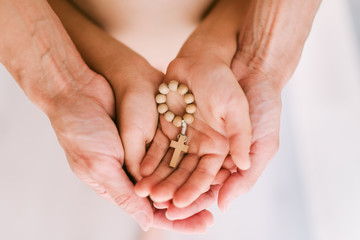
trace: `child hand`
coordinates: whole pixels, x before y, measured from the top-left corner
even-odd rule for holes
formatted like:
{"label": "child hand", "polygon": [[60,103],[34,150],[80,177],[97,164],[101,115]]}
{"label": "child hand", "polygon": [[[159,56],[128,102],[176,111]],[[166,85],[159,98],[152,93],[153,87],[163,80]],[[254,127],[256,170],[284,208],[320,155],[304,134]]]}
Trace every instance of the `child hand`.
{"label": "child hand", "polygon": [[145,155],[146,145],[150,143],[154,137],[158,121],[158,114],[156,110],[156,105],[154,101],[154,95],[157,91],[157,87],[163,80],[163,74],[152,67],[144,60],[140,58],[138,61],[129,63],[125,66],[123,64],[113,67],[114,71],[110,74],[108,74],[108,78],[113,88],[115,96],[116,112],[116,121],[125,151],[124,161],[125,167],[131,176],[138,182],[141,178],[140,169],[140,164]]}
{"label": "child hand", "polygon": [[[158,122],[158,115],[154,99],[158,86],[163,80],[163,74],[154,68],[143,59],[139,57],[130,58],[130,56],[125,63],[120,59],[118,63],[116,61],[107,74],[107,78],[111,83],[115,96],[116,123],[118,127],[121,139],[124,149],[124,165],[130,176],[134,178],[134,182],[139,181],[142,177],[140,173],[140,164],[145,155],[146,147],[154,138]],[[165,216],[165,211],[154,209],[154,216],[153,227],[171,229],[182,232],[194,233],[197,232],[204,232],[213,221],[213,216],[209,211],[201,209],[195,211],[190,209],[187,217],[178,220],[177,213],[174,213],[174,220],[170,221]],[[137,59],[131,63],[130,59]]]}
{"label": "child hand", "polygon": [[[176,59],[170,64],[164,81],[176,80],[187,85],[195,97],[197,109],[194,122],[188,126],[187,132],[189,151],[176,169],[169,168],[169,163],[173,150],[168,150],[169,142],[175,139],[180,130],[165,120],[163,116],[160,117],[160,127],[157,131],[154,139],[141,165],[141,173],[146,177],[136,184],[135,190],[139,196],[150,196],[154,202],[164,202],[172,199],[175,207],[186,207],[208,190],[218,174],[229,152],[232,159],[238,168],[245,170],[250,167],[249,150],[251,142],[251,130],[247,100],[240,86],[236,80],[229,66],[214,55],[210,54],[195,55]],[[169,105],[174,112],[179,112],[179,109],[174,109]],[[183,103],[180,99],[177,104]]]}

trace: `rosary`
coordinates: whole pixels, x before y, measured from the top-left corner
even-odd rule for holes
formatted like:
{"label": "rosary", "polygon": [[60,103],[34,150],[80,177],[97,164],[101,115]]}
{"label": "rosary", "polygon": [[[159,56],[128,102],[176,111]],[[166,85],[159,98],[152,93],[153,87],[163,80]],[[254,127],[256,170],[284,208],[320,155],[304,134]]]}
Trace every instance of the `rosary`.
{"label": "rosary", "polygon": [[[155,100],[158,105],[157,109],[159,114],[163,114],[166,121],[168,122],[172,122],[175,127],[182,127],[181,133],[177,137],[177,141],[172,140],[169,147],[174,148],[174,152],[171,159],[169,166],[173,168],[177,166],[180,156],[182,152],[187,153],[189,146],[185,145],[187,141],[186,131],[187,125],[193,123],[194,119],[193,115],[196,111],[196,106],[194,103],[194,95],[188,92],[189,91],[188,87],[184,84],[179,85],[179,81],[173,80],[168,83],[170,84],[162,83],[159,87],[159,94],[156,95]],[[171,91],[177,92],[184,97],[182,98],[186,104],[186,113],[182,116],[175,116],[174,113],[170,111],[166,103],[167,99],[167,94]]]}

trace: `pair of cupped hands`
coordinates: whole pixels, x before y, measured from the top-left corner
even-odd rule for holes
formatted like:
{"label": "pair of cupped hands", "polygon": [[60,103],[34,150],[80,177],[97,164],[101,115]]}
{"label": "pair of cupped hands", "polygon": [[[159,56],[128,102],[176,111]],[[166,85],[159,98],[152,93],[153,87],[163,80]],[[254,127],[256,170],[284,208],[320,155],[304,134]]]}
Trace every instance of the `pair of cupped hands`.
{"label": "pair of cupped hands", "polygon": [[[241,52],[241,38],[236,36],[223,46],[207,36],[203,38],[195,32],[184,45],[177,56],[169,65],[165,74],[160,72],[143,59],[138,57],[115,60],[106,74],[106,78],[90,70],[82,72],[83,78],[90,79],[89,83],[75,93],[55,102],[57,110],[49,113],[49,117],[73,171],[82,180],[93,188],[98,194],[114,203],[131,215],[144,230],[153,227],[191,233],[204,232],[213,222],[213,215],[206,209],[216,201],[221,210],[226,211],[235,198],[251,189],[263,170],[278,148],[278,139],[281,103],[280,98],[281,90],[274,81],[269,80],[264,70],[244,60],[249,58],[248,53]],[[175,140],[180,130],[158,115],[155,97],[160,83],[176,80],[187,85],[195,97],[197,108],[194,122],[188,126],[187,133],[189,150],[176,169],[169,167],[169,163],[173,150],[169,148],[170,141]],[[180,100],[171,106],[177,111],[181,111],[183,104]]]}

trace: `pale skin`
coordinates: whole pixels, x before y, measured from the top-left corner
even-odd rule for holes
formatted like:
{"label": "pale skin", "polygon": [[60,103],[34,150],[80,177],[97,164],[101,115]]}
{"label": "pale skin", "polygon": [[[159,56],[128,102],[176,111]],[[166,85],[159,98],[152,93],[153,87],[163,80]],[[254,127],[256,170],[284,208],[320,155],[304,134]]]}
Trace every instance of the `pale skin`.
{"label": "pale skin", "polygon": [[[125,166],[132,176],[137,180],[141,177],[138,173],[139,169],[139,165],[145,153],[145,146],[153,137],[156,128],[157,114],[154,101],[154,96],[157,87],[163,79],[163,75],[158,71],[150,66],[146,60],[119,42],[115,40],[76,11],[72,5],[63,1],[50,1],[51,5],[62,19],[64,25],[72,37],[79,50],[84,56],[85,59],[92,68],[106,77],[111,84],[115,94],[116,114],[117,124],[124,149]],[[152,227],[164,228],[184,232],[203,232],[208,226],[212,224],[212,215],[206,210],[198,212],[191,212],[188,219],[170,221],[166,219],[163,210],[155,210],[153,223],[149,222]],[[142,210],[145,206],[137,205],[138,210]],[[83,31],[79,34],[77,30],[80,26]],[[101,51],[95,51],[92,49],[101,49]],[[148,104],[144,106],[144,101]],[[76,21],[76,25],[72,24]]]}
{"label": "pale skin", "polygon": [[[230,69],[231,57],[214,54],[209,56],[210,61],[203,63],[204,66],[217,69],[215,73],[208,72],[206,67],[193,81],[202,80],[201,76],[208,76],[209,80],[201,82],[196,86],[203,91],[198,93],[189,81],[188,84],[193,91],[198,102],[203,103],[197,110],[203,114],[195,115],[197,121],[189,127],[189,143],[191,147],[189,153],[193,153],[191,164],[196,166],[201,156],[203,163],[198,165],[198,169],[189,169],[188,171],[194,172],[194,178],[189,180],[188,186],[194,185],[183,194],[178,195],[188,197],[187,203],[190,203],[208,190],[230,150],[233,159],[237,160],[238,166],[244,169],[249,168],[249,158],[248,154],[251,140],[251,130],[246,99]],[[103,67],[109,69],[116,69],[117,76],[110,76],[109,71],[103,69],[99,66],[94,67],[98,72],[105,73],[114,88],[115,96],[117,100],[119,125],[120,134],[125,148],[125,164],[130,173],[139,181],[140,177],[138,174],[139,164],[145,153],[145,144],[151,141],[153,137],[152,130],[149,126],[156,126],[157,113],[154,107],[154,94],[159,82],[152,82],[148,79],[152,72],[144,70],[145,74],[139,77],[139,81],[134,81],[134,77],[125,80],[120,74],[126,75],[122,71],[121,66],[125,66],[124,61],[117,67],[112,64]],[[79,38],[78,48],[82,51],[93,37],[86,36],[82,31],[81,36],[71,29],[69,21],[64,20],[65,25],[76,44]],[[155,140],[153,146],[160,146],[157,150],[150,146],[150,153],[156,151],[158,159],[153,159],[149,161],[156,167],[164,154],[157,151],[167,150],[168,142],[159,142]],[[232,4],[225,3],[226,11],[221,11],[225,6],[220,5],[221,9],[215,11],[212,20],[229,14],[234,18],[236,14]],[[226,19],[220,25],[230,25],[224,33],[229,35],[235,33],[234,29],[238,28],[239,19]],[[171,124],[161,125],[167,139],[173,139],[178,134]],[[214,98],[212,102],[207,102],[207,93],[212,92],[216,93],[215,89],[220,90],[218,99]],[[90,65],[95,66],[92,62],[95,58],[100,62],[110,62],[98,57],[97,51],[93,58],[89,59]],[[127,71],[133,74],[132,66],[128,61],[129,57],[126,57],[127,65]],[[220,78],[225,76],[226,82],[221,79],[214,78],[210,83],[212,73]],[[192,128],[198,138],[191,140]],[[232,38],[233,52],[236,47],[236,39]],[[182,175],[178,180],[186,181],[186,175]],[[99,48],[100,44],[96,42],[92,48]],[[224,103],[228,104],[228,112],[223,107]],[[213,24],[213,21],[205,20],[207,25]],[[182,78],[186,81],[183,76],[177,76],[177,80]],[[209,85],[208,89],[203,88],[202,85]],[[225,49],[220,49],[225,52],[232,52]],[[137,112],[136,106],[142,106]],[[123,112],[126,113],[126,117],[122,118]],[[92,53],[86,52],[87,57]],[[119,56],[125,57],[123,52]],[[210,172],[203,172],[204,168]],[[145,70],[147,66],[141,65]],[[183,207],[189,204],[183,203]],[[234,108],[239,111],[232,111]],[[140,64],[136,62],[135,66]]]}
{"label": "pale skin", "polygon": [[[164,216],[164,211],[155,212],[154,226],[183,231],[202,231],[213,222],[210,213],[202,210],[217,198],[221,209],[227,208],[231,201],[240,194],[249,190],[277,150],[281,103],[280,99],[281,89],[294,71],[320,1],[309,1],[296,2],[274,1],[253,1],[244,22],[233,22],[238,28],[230,38],[222,36],[226,41],[235,42],[235,47],[225,47],[224,52],[206,51],[207,56],[216,56],[212,58],[206,58],[201,54],[196,40],[200,39],[201,44],[207,43],[214,44],[217,40],[204,38],[208,33],[199,34],[197,38],[189,39],[178,56],[168,70],[165,77],[166,82],[175,76],[187,83],[193,90],[197,103],[201,96],[199,87],[185,76],[184,72],[191,72],[188,66],[203,62],[202,56],[215,66],[220,64],[221,73],[229,76],[227,83],[233,84],[236,79],[240,86],[229,90],[240,89],[235,95],[241,101],[246,100],[241,96],[246,96],[249,108],[252,133],[250,152],[251,168],[245,172],[237,159],[231,159],[241,167],[228,178],[217,180],[215,176],[223,163],[224,170],[235,167],[230,161],[223,162],[231,148],[229,143],[226,129],[210,119],[210,133],[215,135],[201,140],[194,152],[205,149],[202,153],[220,155],[212,166],[215,171],[189,198],[175,200],[176,206],[189,206],[184,210],[180,210],[172,203],[157,203],[158,208],[167,208],[167,218],[172,219],[186,218],[197,212],[201,213],[183,221],[168,221]],[[143,136],[133,140],[142,148],[133,151],[135,156],[131,155],[131,149],[123,151],[121,144],[131,146],[135,145],[130,138],[124,141],[129,124],[121,127],[125,115],[113,110],[115,102],[110,87],[104,78],[87,68],[67,38],[63,37],[61,42],[58,38],[50,43],[56,43],[55,50],[49,54],[42,54],[37,51],[29,52],[34,46],[15,49],[9,48],[1,49],[1,60],[17,80],[29,98],[48,114],[60,141],[65,150],[70,164],[79,177],[90,184],[97,192],[111,199],[126,210],[132,215],[140,209],[149,216],[150,223],[154,215],[147,200],[135,197],[132,184],[126,176],[121,167],[125,154],[125,163],[136,179],[142,178],[136,168],[145,153],[145,145],[151,141],[156,129],[156,124],[150,126],[151,122],[139,131]],[[121,68],[124,58],[113,58],[108,53],[100,56],[104,63],[112,63],[101,72],[100,60],[91,57],[90,45],[82,50],[80,44],[76,44],[89,65],[109,80],[115,92],[117,104],[134,103],[142,96],[133,95],[135,99],[128,95],[121,93],[142,91],[121,81],[118,88],[110,79],[120,79],[127,74],[134,74]],[[155,94],[156,86],[162,79],[162,74],[150,67],[142,58],[134,57],[134,62],[140,62],[142,73],[131,78],[140,79],[138,83],[147,84],[148,99]],[[40,6],[34,15],[44,16],[39,19],[52,19],[49,24],[59,36],[66,36],[59,23],[51,14],[39,14],[50,11],[43,2],[34,4]],[[35,35],[29,34],[19,39],[20,34],[33,31],[15,31],[15,28],[5,28],[8,24],[3,20],[0,24],[10,33],[6,35],[22,41],[18,45],[23,46],[22,42],[31,42]],[[12,13],[9,9],[17,12],[22,1],[2,2],[3,16]],[[33,59],[39,59],[40,69],[36,69],[18,56],[26,52]],[[214,137],[220,143],[215,150],[204,148],[201,142]],[[132,51],[123,46],[116,45],[118,55],[125,54],[127,60],[133,56]],[[169,188],[186,192],[181,186],[185,176],[181,176],[175,179],[180,181]],[[111,119],[116,116],[119,121],[121,140]],[[173,133],[167,132],[165,124],[161,121],[161,127],[168,139],[173,139]],[[198,67],[199,72],[206,76],[208,62],[204,62],[203,66]],[[63,66],[53,61],[45,61],[49,55],[59,63],[68,63],[62,68],[58,69],[53,66]],[[30,27],[20,20],[12,22],[26,30]],[[213,186],[206,192],[211,183],[221,183],[226,180],[219,191],[220,186]],[[203,130],[201,121],[200,127],[194,123],[194,130]],[[145,112],[152,116],[158,113],[151,110]],[[161,139],[156,140],[156,134],[153,143],[166,141]],[[138,127],[145,123],[138,118]],[[38,84],[38,78],[48,84]],[[196,118],[202,118],[200,109]],[[100,124],[109,127],[99,129]],[[76,43],[69,27],[68,28],[71,36]],[[195,57],[191,53],[198,50]],[[144,170],[146,175],[152,171]],[[4,43],[8,39],[0,38]],[[138,115],[131,112],[129,116]],[[83,154],[79,156],[79,148]],[[126,157],[130,150],[130,158]],[[194,79],[199,79],[194,73]],[[175,199],[177,192],[173,191]],[[150,224],[144,224],[146,229]],[[221,110],[219,116],[223,116]]]}
{"label": "pale skin", "polygon": [[[185,232],[204,232],[208,226],[212,224],[212,216],[207,210],[201,211],[186,220],[172,221],[166,219],[164,211],[155,211],[147,199],[138,197],[134,192],[134,186],[123,169],[124,150],[117,128],[113,121],[116,115],[115,110],[115,101],[112,89],[106,79],[89,68],[82,59],[59,20],[46,1],[4,1],[1,4],[0,12],[2,17],[0,23],[3,33],[0,37],[0,59],[19,84],[29,98],[42,110],[47,114],[56,133],[60,143],[64,149],[70,165],[72,169],[79,178],[88,184],[101,196],[117,205],[133,217],[146,230],[151,226]],[[161,74],[152,70],[152,79],[162,78]]]}
{"label": "pale skin", "polygon": [[[227,56],[231,59],[231,69],[237,81],[245,92],[250,109],[251,124],[253,128],[250,154],[252,167],[248,170],[238,169],[227,178],[219,193],[218,200],[219,207],[225,211],[236,196],[246,192],[253,186],[268,162],[274,155],[278,148],[281,106],[281,90],[292,74],[299,60],[304,43],[311,27],[312,20],[321,1],[309,1],[303,4],[304,12],[295,11],[298,5],[294,3],[287,3],[279,1],[270,1],[265,4],[255,0],[250,7],[250,13],[242,26],[242,32],[238,29],[234,29],[233,35],[227,39],[237,39],[238,49]],[[154,174],[140,181],[135,188],[140,196],[149,194],[154,201],[162,202],[161,207],[168,207],[167,217],[182,211],[178,208],[190,205],[197,197],[191,197],[198,187],[188,183],[184,184],[183,176],[189,177],[183,172],[191,172],[191,167],[187,167],[189,163],[185,162],[180,167],[181,174],[172,173],[164,163],[156,169]],[[216,50],[208,50],[218,48],[218,42],[225,42],[227,35],[222,32],[223,28],[216,30],[216,26],[210,25],[221,37],[214,37],[215,43],[212,49],[210,41],[203,41],[197,32],[188,39],[175,62],[184,60],[183,54],[189,51],[191,57],[185,57],[185,63],[187,60],[192,67],[185,73],[192,76],[201,71],[201,62],[210,59],[208,52],[216,54]],[[293,11],[298,18],[294,20],[288,13],[278,12],[276,22],[273,16],[277,10],[282,8]],[[170,80],[174,76],[171,64],[165,77]],[[205,67],[210,66],[206,72],[214,72],[214,66],[204,63]],[[205,175],[215,177],[206,170],[212,168],[207,165],[204,169]],[[143,165],[150,165],[150,159],[145,157]],[[264,29],[260,29],[255,23],[263,22]],[[205,31],[205,38],[210,36],[211,31]],[[204,176],[195,179],[200,183]],[[202,53],[201,48],[204,44],[206,49]],[[227,49],[231,49],[231,44],[227,44]],[[232,168],[231,163],[224,167]],[[202,23],[197,30],[201,32]],[[216,192],[212,194],[213,198],[217,196]],[[274,36],[280,38],[273,41]],[[199,202],[191,206],[199,206]],[[217,180],[216,184],[223,183]],[[196,79],[196,83],[202,80]],[[304,18],[304,21],[297,21]],[[198,78],[203,78],[204,74]],[[271,20],[275,22],[266,22]]]}
{"label": "pale skin", "polygon": [[163,133],[169,138],[154,138],[154,147],[150,148],[141,166],[142,174],[147,175],[155,170],[153,174],[143,179],[136,185],[135,190],[140,196],[149,196],[156,202],[165,202],[172,199],[173,204],[180,208],[187,207],[203,193],[207,192],[210,186],[214,181],[218,173],[224,174],[225,167],[220,171],[226,157],[230,154],[233,162],[240,168],[246,171],[250,166],[249,156],[251,140],[251,127],[248,112],[248,105],[245,95],[230,68],[231,62],[237,47],[236,36],[244,15],[239,13],[239,9],[246,9],[246,2],[232,1],[221,1],[189,38],[174,61],[170,64],[165,77],[165,82],[175,78],[187,84],[194,94],[198,110],[194,115],[195,121],[188,128],[188,138],[189,152],[175,171],[167,166],[172,152],[171,150],[165,157],[162,164],[157,165],[168,150],[160,147],[168,144],[169,139],[174,139],[179,131],[161,118],[160,123],[161,127],[159,135]]}
{"label": "pale skin", "polygon": [[[104,38],[107,40],[102,43],[102,31],[87,22],[82,23],[81,29],[91,29],[91,35],[87,35],[87,31],[83,31],[79,35],[73,28],[72,22],[78,22],[85,21],[85,19],[74,18],[68,5],[63,2],[51,1],[51,5],[58,13],[73,39],[79,50],[84,53],[89,64],[97,71],[105,75],[112,85],[114,89],[118,110],[118,121],[120,133],[125,149],[125,164],[134,177],[138,180],[137,172],[141,161],[145,153],[145,144],[151,140],[154,133],[158,116],[155,106],[154,97],[157,87],[162,79],[162,75],[157,71],[153,69],[139,56],[121,44],[113,40],[108,36]],[[113,56],[102,57],[106,54],[87,50],[90,49],[109,49],[112,42],[116,46],[107,52],[116,53],[121,51],[121,54],[115,55],[117,59],[114,60]],[[213,139],[217,139],[216,145],[222,147],[219,143],[223,142],[226,144],[223,136],[212,130]],[[137,76],[133,74],[139,72],[131,68],[131,66],[137,67],[141,66],[140,70],[143,70],[144,74]],[[207,146],[205,141],[204,147],[210,149],[214,144]],[[211,223],[211,218],[206,215],[206,221]],[[133,64],[128,60],[133,58],[137,61]],[[224,157],[229,151],[225,145]],[[130,154],[134,154],[135,158],[130,158],[126,153]],[[63,12],[69,14],[68,17],[62,17]],[[132,106],[141,105],[141,109],[137,109]],[[177,131],[173,127],[168,125],[168,129]],[[188,211],[189,216],[193,215],[194,211]],[[215,142],[209,136],[207,141]],[[220,158],[220,165],[225,157]],[[122,119],[123,111],[126,116]],[[210,128],[206,125],[201,128]],[[128,148],[125,143],[129,141]],[[93,64],[95,60],[99,64]],[[132,76],[127,79],[124,76]],[[128,65],[124,67],[125,61]],[[153,82],[152,78],[157,80]],[[154,89],[148,93],[150,89]],[[209,187],[208,183],[205,187]],[[148,114],[145,113],[148,109]],[[153,118],[153,121],[148,121]],[[247,137],[248,141],[251,138]],[[148,138],[142,138],[148,136]]]}

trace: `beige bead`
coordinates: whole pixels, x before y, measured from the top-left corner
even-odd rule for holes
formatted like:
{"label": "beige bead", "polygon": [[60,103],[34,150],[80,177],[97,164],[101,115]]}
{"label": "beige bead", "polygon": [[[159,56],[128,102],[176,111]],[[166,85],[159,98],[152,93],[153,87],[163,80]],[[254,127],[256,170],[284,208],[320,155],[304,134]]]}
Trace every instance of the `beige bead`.
{"label": "beige bead", "polygon": [[177,90],[179,94],[184,95],[188,92],[188,87],[184,84],[180,84]]}
{"label": "beige bead", "polygon": [[194,104],[190,104],[186,106],[186,112],[190,114],[194,114],[196,111],[196,105]]}
{"label": "beige bead", "polygon": [[167,104],[159,104],[157,108],[159,113],[162,114],[166,113],[168,111],[168,107]]}
{"label": "beige bead", "polygon": [[173,120],[173,125],[176,127],[181,127],[182,119],[182,117],[178,116],[176,116]]}
{"label": "beige bead", "polygon": [[168,122],[172,122],[175,117],[175,114],[173,112],[169,111],[167,111],[164,116],[165,120]]}
{"label": "beige bead", "polygon": [[168,84],[163,83],[161,85],[160,83],[159,90],[160,93],[165,95],[169,93],[169,89],[167,85]]}
{"label": "beige bead", "polygon": [[174,80],[173,80],[169,82],[168,86],[171,91],[177,91],[179,83],[178,81]]}
{"label": "beige bead", "polygon": [[183,119],[184,117],[184,121],[188,124],[189,124],[193,123],[194,119],[194,116],[191,114],[186,113],[185,115],[184,113]]}
{"label": "beige bead", "polygon": [[193,94],[189,93],[184,96],[184,101],[186,104],[190,104],[194,102],[194,98]]}
{"label": "beige bead", "polygon": [[161,104],[162,103],[166,103],[167,98],[166,95],[161,94],[157,94],[155,98],[156,102],[156,103]]}

